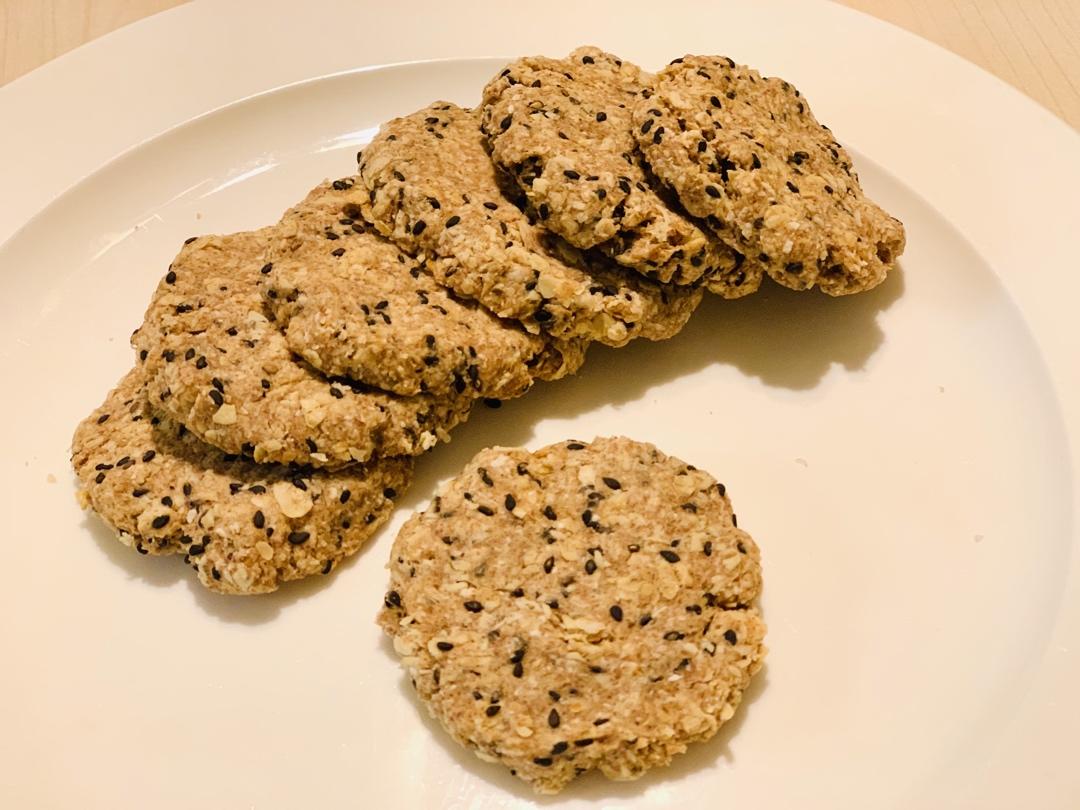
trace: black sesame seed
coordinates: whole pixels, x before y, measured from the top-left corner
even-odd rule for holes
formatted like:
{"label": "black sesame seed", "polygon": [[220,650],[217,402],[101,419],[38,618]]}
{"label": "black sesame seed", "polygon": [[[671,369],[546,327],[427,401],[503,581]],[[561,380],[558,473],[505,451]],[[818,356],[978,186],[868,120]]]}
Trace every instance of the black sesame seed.
{"label": "black sesame seed", "polygon": [[255,511],[253,518],[253,522],[254,526],[258,529],[263,529],[265,526],[265,517],[262,511]]}
{"label": "black sesame seed", "polygon": [[105,480],[106,476],[106,472],[99,472],[95,478],[95,483],[100,484]]}
{"label": "black sesame seed", "polygon": [[396,496],[396,490],[391,487],[386,487],[383,491],[384,497],[389,500],[393,500]]}
{"label": "black sesame seed", "polygon": [[652,618],[650,614],[644,614],[639,620],[639,625],[643,627],[647,625],[651,622]]}
{"label": "black sesame seed", "polygon": [[737,642],[737,635],[734,630],[729,629],[724,632],[723,636],[725,640],[731,645],[735,645]]}
{"label": "black sesame seed", "polygon": [[661,557],[668,562],[673,564],[679,562],[680,558],[677,553],[668,549],[664,549],[659,552]]}
{"label": "black sesame seed", "polygon": [[583,738],[574,741],[574,745],[577,747],[586,747],[593,744],[594,740],[593,738]]}
{"label": "black sesame seed", "polygon": [[592,575],[596,570],[597,566],[594,560],[590,558],[586,562],[584,567],[587,574]]}
{"label": "black sesame seed", "polygon": [[654,120],[653,118],[649,118],[641,125],[640,130],[641,134],[645,134],[649,132],[653,124]]}
{"label": "black sesame seed", "polygon": [[400,595],[396,590],[391,590],[386,595],[384,602],[387,607],[392,608],[398,608],[402,605]]}
{"label": "black sesame seed", "polygon": [[552,755],[558,755],[564,753],[569,747],[569,743],[565,741],[559,741],[552,747],[551,752]]}
{"label": "black sesame seed", "polygon": [[523,675],[523,665],[520,661],[515,663],[513,667],[512,672],[513,677],[517,678],[521,678]]}
{"label": "black sesame seed", "polygon": [[572,180],[576,180],[580,179],[580,175],[577,171],[571,170],[565,170],[563,173],[566,178]]}
{"label": "black sesame seed", "polygon": [[456,215],[453,215],[447,219],[445,223],[445,227],[448,228],[454,227],[456,225],[460,222],[460,216]]}
{"label": "black sesame seed", "polygon": [[551,505],[546,505],[543,511],[544,516],[548,519],[553,521],[557,519],[557,515],[555,511]]}
{"label": "black sesame seed", "polygon": [[581,517],[582,521],[585,526],[590,526],[593,520],[593,515],[591,510],[586,510],[582,512]]}
{"label": "black sesame seed", "polygon": [[220,407],[224,402],[224,398],[220,392],[215,389],[211,389],[208,393],[209,397],[214,403],[216,405]]}
{"label": "black sesame seed", "polygon": [[545,560],[543,564],[543,568],[545,573],[549,573],[553,570],[555,559],[551,556]]}
{"label": "black sesame seed", "polygon": [[516,500],[512,494],[507,494],[505,498],[504,503],[506,510],[512,512],[516,507]]}
{"label": "black sesame seed", "polygon": [[310,537],[310,533],[306,531],[293,531],[288,536],[288,542],[293,545],[300,545],[306,542]]}
{"label": "black sesame seed", "polygon": [[485,710],[486,717],[493,717],[497,715],[501,710],[501,706],[497,704],[493,704],[488,706]]}
{"label": "black sesame seed", "polygon": [[494,512],[491,508],[484,505],[477,506],[477,511],[486,516],[493,516]]}
{"label": "black sesame seed", "polygon": [[145,488],[137,488],[132,491],[132,497],[138,498],[144,496],[149,490]]}
{"label": "black sesame seed", "polygon": [[795,184],[790,181],[786,181],[786,185],[789,190],[796,194],[800,193],[799,188]]}
{"label": "black sesame seed", "polygon": [[722,195],[720,192],[715,186],[709,185],[705,187],[705,191],[708,196],[714,198],[718,198]]}
{"label": "black sesame seed", "polygon": [[621,483],[616,479],[609,477],[603,477],[602,479],[606,486],[613,490],[621,490]]}
{"label": "black sesame seed", "polygon": [[552,766],[553,760],[549,757],[537,757],[533,759],[534,764],[544,767]]}
{"label": "black sesame seed", "polygon": [[483,608],[482,604],[480,602],[473,600],[468,601],[464,602],[465,609],[471,612],[476,613],[481,612]]}
{"label": "black sesame seed", "polygon": [[705,541],[703,549],[705,556],[711,556],[712,552],[712,541]]}
{"label": "black sesame seed", "polygon": [[454,645],[452,643],[444,641],[439,641],[436,645],[439,650],[442,651],[447,652],[453,649]]}
{"label": "black sesame seed", "polygon": [[785,265],[785,271],[791,273],[800,273],[803,269],[803,262],[790,262]]}
{"label": "black sesame seed", "polygon": [[558,728],[561,722],[560,716],[557,710],[553,708],[549,711],[548,720],[548,725],[552,728]]}
{"label": "black sesame seed", "polygon": [[557,702],[562,698],[559,692],[550,689],[548,693],[553,701]]}
{"label": "black sesame seed", "polygon": [[619,605],[614,605],[610,607],[609,612],[612,618],[617,622],[621,622],[623,618],[623,611]]}
{"label": "black sesame seed", "polygon": [[550,215],[550,209],[546,203],[541,203],[538,209],[538,213],[541,220],[546,220]]}
{"label": "black sesame seed", "polygon": [[162,515],[154,518],[151,525],[155,529],[161,529],[169,523],[170,519],[170,515]]}
{"label": "black sesame seed", "polygon": [[165,282],[171,285],[175,283],[177,277],[175,271],[169,270],[165,277]]}
{"label": "black sesame seed", "polygon": [[596,122],[602,122],[606,120],[607,116],[605,112],[601,111],[596,114]]}
{"label": "black sesame seed", "polygon": [[342,491],[339,497],[339,503],[343,504],[348,502],[351,496],[351,491],[347,489]]}
{"label": "black sesame seed", "polygon": [[426,222],[423,220],[418,220],[414,225],[412,229],[412,235],[419,235],[423,232],[426,227]]}
{"label": "black sesame seed", "polygon": [[195,365],[197,369],[201,370],[206,368],[208,364],[207,360],[204,356],[200,356],[196,361]]}
{"label": "black sesame seed", "polygon": [[148,450],[143,454],[142,459],[143,462],[148,462],[154,459],[157,453],[153,450]]}
{"label": "black sesame seed", "polygon": [[500,127],[502,131],[507,130],[510,126],[512,122],[512,115],[508,115],[500,121]]}

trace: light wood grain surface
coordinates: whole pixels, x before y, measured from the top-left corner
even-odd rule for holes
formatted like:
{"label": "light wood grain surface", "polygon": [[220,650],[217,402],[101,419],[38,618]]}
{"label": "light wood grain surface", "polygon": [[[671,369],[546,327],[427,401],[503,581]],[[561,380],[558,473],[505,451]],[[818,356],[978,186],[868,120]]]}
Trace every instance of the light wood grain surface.
{"label": "light wood grain surface", "polygon": [[[837,0],[846,5],[895,24],[939,44],[1002,78],[1080,130],[1080,0]],[[0,0],[0,86],[65,52],[130,22],[180,4],[185,0]]]}

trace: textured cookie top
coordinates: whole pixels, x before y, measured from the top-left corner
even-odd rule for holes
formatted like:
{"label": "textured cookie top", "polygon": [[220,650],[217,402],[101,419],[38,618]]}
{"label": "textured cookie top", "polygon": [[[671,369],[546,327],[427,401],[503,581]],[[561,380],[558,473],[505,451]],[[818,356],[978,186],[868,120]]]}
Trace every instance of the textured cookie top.
{"label": "textured cookie top", "polygon": [[699,291],[667,288],[634,274],[585,259],[580,252],[530,223],[526,215],[504,197],[496,171],[486,151],[477,114],[445,102],[437,102],[420,111],[388,122],[360,157],[359,173],[370,195],[363,211],[376,227],[412,255],[429,258],[426,265],[438,282],[465,298],[478,301],[500,317],[519,320],[532,332],[544,331],[559,338],[582,337],[618,346],[639,335],[654,339],[668,338],[682,328],[700,299]]}
{"label": "textured cookie top", "polygon": [[596,767],[613,778],[630,778],[684,750],[688,742],[709,737],[731,716],[763,655],[764,625],[752,604],[762,588],[758,548],[737,525],[723,486],[706,474],[645,444],[616,438],[557,444],[533,453],[523,449],[494,448],[479,453],[460,475],[442,488],[424,513],[414,515],[400,531],[390,555],[391,583],[380,620],[428,707],[454,737],[486,759],[500,761],[542,793],[558,791],[577,774]]}
{"label": "textured cookie top", "polygon": [[660,180],[669,185],[689,212],[706,220],[720,236],[765,264],[770,275],[784,285],[801,290],[816,285],[833,295],[863,291],[881,282],[905,246],[903,225],[864,196],[848,153],[813,116],[805,98],[790,84],[717,56],[686,56],[659,72],[654,91],[635,106],[633,128],[643,154]]}
{"label": "textured cookie top", "polygon": [[716,287],[729,290],[732,298],[755,290],[762,274],[753,261],[746,267],[742,256],[669,204],[647,180],[632,130],[631,109],[652,78],[630,63],[595,48],[579,48],[564,59],[529,57],[515,60],[483,89],[482,126],[491,143],[493,160],[513,177],[544,226],[579,248],[598,248],[618,263],[661,281],[683,284],[716,275]]}
{"label": "textured cookie top", "polygon": [[[267,256],[272,268],[263,278],[263,292],[290,349],[328,375],[348,377],[397,394],[433,393],[508,398],[520,395],[531,386],[536,375],[574,371],[585,353],[581,348],[567,350],[568,366],[556,341],[526,332],[519,323],[498,319],[479,304],[456,299],[411,258],[360,219],[359,201],[367,195],[355,186],[355,178],[346,178],[316,187],[304,202],[288,212],[274,233]],[[356,234],[347,238],[333,238],[344,225]],[[554,363],[545,362],[547,353],[554,353]]]}
{"label": "textured cookie top", "polygon": [[[258,280],[270,271],[265,256],[274,228],[259,231],[197,238],[185,245],[153,295],[142,326],[131,339],[146,374],[148,394],[155,408],[176,419],[207,442],[227,452],[243,454],[264,461],[335,467],[377,456],[414,455],[431,447],[467,415],[472,398],[400,397],[340,380],[328,380],[293,355],[276,325],[266,318]],[[346,245],[357,235],[350,226],[340,225],[326,241]]]}
{"label": "textured cookie top", "polygon": [[204,586],[223,593],[252,594],[273,591],[283,582],[330,571],[340,559],[355,552],[392,512],[394,497],[410,483],[412,459],[387,459],[334,472],[256,464],[210,447],[172,420],[152,415],[144,395],[141,371],[130,371],[99,407],[77,427],[72,444],[72,460],[79,481],[81,499],[119,532],[121,540],[143,554],[183,554]]}

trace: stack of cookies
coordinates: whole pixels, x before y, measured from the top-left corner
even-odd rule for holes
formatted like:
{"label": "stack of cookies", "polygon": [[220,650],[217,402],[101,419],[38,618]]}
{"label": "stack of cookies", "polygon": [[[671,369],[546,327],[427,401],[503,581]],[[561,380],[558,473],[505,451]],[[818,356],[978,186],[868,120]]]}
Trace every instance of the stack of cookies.
{"label": "stack of cookies", "polygon": [[328,573],[377,530],[410,480],[414,458],[446,439],[479,398],[505,399],[579,370],[591,341],[619,347],[636,337],[664,340],[682,329],[706,290],[730,299],[753,293],[765,274],[791,288],[846,295],[881,282],[905,244],[902,226],[863,195],[848,155],[793,87],[719,57],[685,57],[654,76],[595,48],[580,48],[565,59],[525,58],[493,77],[474,111],[442,101],[386,124],[362,154],[355,174],[318,186],[276,224],[256,231],[189,239],[169,267],[132,339],[137,364],[75,432],[72,455],[83,499],[141,554],[182,554],[206,587],[229,594],[265,593],[294,578]]}

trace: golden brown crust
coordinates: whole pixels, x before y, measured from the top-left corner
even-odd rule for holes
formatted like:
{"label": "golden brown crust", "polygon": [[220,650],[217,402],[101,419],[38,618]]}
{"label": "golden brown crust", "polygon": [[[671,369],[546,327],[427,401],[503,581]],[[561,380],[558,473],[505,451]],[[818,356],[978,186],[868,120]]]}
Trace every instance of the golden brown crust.
{"label": "golden brown crust", "polygon": [[848,153],[814,117],[805,98],[785,80],[762,77],[756,71],[719,56],[685,56],[658,73],[654,91],[637,102],[633,124],[639,146],[658,178],[672,189],[689,212],[704,219],[721,238],[762,263],[771,277],[788,287],[803,290],[816,285],[829,294],[840,295],[869,289],[881,282],[904,248],[904,227],[864,195]]}
{"label": "golden brown crust", "polygon": [[256,464],[210,447],[172,420],[154,415],[146,401],[142,373],[137,369],[128,373],[100,406],[77,427],[72,444],[72,461],[80,486],[80,498],[117,531],[121,541],[143,554],[183,554],[205,587],[229,594],[255,594],[276,590],[282,582],[331,571],[341,559],[356,552],[392,513],[394,498],[406,488],[411,478],[412,459],[386,459],[336,472]]}
{"label": "golden brown crust", "polygon": [[399,533],[390,556],[391,583],[380,619],[427,708],[457,740],[486,760],[501,762],[540,792],[557,792],[579,773],[596,768],[613,778],[633,778],[685,750],[688,743],[709,738],[732,715],[764,654],[764,624],[753,605],[761,588],[759,552],[751,537],[737,527],[723,488],[710,476],[641,442],[618,438],[559,443],[535,452],[500,447],[480,452],[460,475],[442,487],[426,511],[413,516]]}

